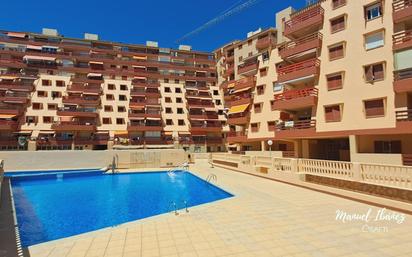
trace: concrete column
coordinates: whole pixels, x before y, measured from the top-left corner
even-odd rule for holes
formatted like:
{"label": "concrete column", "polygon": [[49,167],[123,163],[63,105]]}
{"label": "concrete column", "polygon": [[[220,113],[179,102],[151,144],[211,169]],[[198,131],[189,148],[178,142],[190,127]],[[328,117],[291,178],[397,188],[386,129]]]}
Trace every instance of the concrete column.
{"label": "concrete column", "polygon": [[261,151],[265,151],[265,144],[266,146],[265,142],[266,141],[261,141]]}
{"label": "concrete column", "polygon": [[28,151],[36,151],[36,141],[32,141],[30,140],[27,142],[28,146]]}
{"label": "concrete column", "polygon": [[358,148],[357,136],[353,135],[350,135],[349,138],[350,157],[351,162],[352,161],[356,161],[357,160]]}
{"label": "concrete column", "polygon": [[309,140],[305,139],[303,139],[302,142],[302,158],[308,158],[306,159],[310,158]]}

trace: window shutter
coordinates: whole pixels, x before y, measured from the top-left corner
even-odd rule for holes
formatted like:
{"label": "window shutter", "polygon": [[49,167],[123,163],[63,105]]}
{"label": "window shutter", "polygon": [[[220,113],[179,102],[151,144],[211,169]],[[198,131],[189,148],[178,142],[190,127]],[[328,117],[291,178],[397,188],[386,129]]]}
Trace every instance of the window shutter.
{"label": "window shutter", "polygon": [[365,112],[367,117],[380,116],[384,115],[384,100],[382,99],[376,99],[378,100],[374,100],[366,101],[364,102],[365,108]]}
{"label": "window shutter", "polygon": [[383,64],[375,64],[377,65],[373,65],[373,76],[374,80],[379,80],[384,78],[384,73]]}

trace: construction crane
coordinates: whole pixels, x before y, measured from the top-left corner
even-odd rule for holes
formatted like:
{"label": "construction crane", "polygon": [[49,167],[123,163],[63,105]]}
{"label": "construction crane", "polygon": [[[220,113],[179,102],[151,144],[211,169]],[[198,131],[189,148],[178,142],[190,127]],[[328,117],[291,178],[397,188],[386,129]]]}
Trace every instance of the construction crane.
{"label": "construction crane", "polygon": [[240,0],[230,7],[221,13],[216,17],[210,20],[204,24],[192,31],[186,34],[174,42],[179,43],[188,38],[196,34],[197,34],[206,29],[221,22],[225,19],[231,16],[255,5],[261,1],[263,0],[247,0],[245,3],[245,0]]}

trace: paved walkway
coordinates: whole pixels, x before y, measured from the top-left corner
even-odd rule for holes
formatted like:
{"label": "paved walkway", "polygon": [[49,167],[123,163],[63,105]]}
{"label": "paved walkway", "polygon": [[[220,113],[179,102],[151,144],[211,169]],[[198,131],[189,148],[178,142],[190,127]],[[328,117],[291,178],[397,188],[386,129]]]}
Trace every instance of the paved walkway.
{"label": "paved walkway", "polygon": [[[372,206],[305,189],[219,168],[210,168],[206,161],[200,161],[191,167],[194,173],[204,178],[211,173],[217,174],[218,180],[217,185],[234,194],[235,197],[191,208],[188,214],[182,212],[177,216],[170,213],[121,225],[115,228],[105,229],[77,236],[33,246],[29,248],[31,257],[123,257],[158,256],[167,257],[177,256],[181,257],[248,256],[302,256],[324,257],[343,256],[402,256],[411,257],[412,215],[403,215],[404,221],[399,225],[394,221],[374,221],[375,217],[380,209]],[[341,221],[335,219],[337,210],[342,210],[349,214],[366,214],[370,208],[369,222],[361,221]],[[402,215],[397,217],[400,223]],[[387,215],[393,212],[386,210]]]}

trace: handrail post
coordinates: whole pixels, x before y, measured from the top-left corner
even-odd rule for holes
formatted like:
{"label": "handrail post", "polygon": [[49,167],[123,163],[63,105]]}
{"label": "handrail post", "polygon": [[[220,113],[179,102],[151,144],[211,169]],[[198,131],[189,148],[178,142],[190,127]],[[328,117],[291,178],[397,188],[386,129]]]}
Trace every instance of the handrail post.
{"label": "handrail post", "polygon": [[291,160],[291,172],[294,173],[299,173],[299,166],[298,166],[299,164],[298,159],[294,158],[292,159]]}
{"label": "handrail post", "polygon": [[353,162],[352,170],[353,172],[353,180],[356,181],[360,181],[362,180],[361,173],[361,164],[357,162]]}

